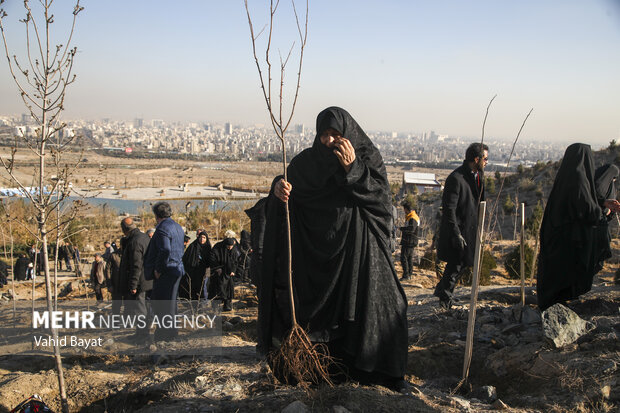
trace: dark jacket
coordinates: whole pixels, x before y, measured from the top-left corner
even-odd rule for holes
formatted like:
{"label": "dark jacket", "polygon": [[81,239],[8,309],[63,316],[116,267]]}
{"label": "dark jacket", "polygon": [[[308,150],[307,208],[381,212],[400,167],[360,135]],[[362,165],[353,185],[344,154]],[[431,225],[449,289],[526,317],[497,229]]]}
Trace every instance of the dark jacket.
{"label": "dark jacket", "polygon": [[105,258],[106,264],[105,270],[106,272],[106,279],[109,280],[107,287],[108,287],[108,291],[121,294],[124,294],[128,291],[126,278],[124,284],[121,284],[120,270],[121,256],[120,251],[116,250],[110,254],[106,260]]}
{"label": "dark jacket", "polygon": [[[441,261],[456,262],[469,266],[473,265],[478,221],[478,208],[479,202],[485,200],[484,193],[484,177],[480,172],[480,189],[466,160],[463,165],[453,171],[446,180],[445,186],[442,197],[442,216],[438,246],[438,256]],[[456,247],[459,234],[463,236],[467,244],[463,252]]]}
{"label": "dark jacket", "polygon": [[146,254],[144,258],[145,279],[149,280],[153,280],[155,270],[162,275],[167,274],[179,277],[184,274],[184,268],[182,260],[184,252],[184,232],[181,226],[169,217],[163,220],[156,226],[156,230],[152,237]]}
{"label": "dark jacket", "polygon": [[152,281],[145,279],[143,264],[144,256],[149,245],[150,238],[145,234],[141,232],[137,227],[128,233],[126,238],[121,260],[120,269],[120,276],[121,280],[126,281],[128,290],[148,291],[152,289]]}
{"label": "dark jacket", "polygon": [[417,246],[418,242],[418,228],[419,226],[417,221],[412,218],[406,219],[406,225],[400,228],[401,232],[401,246],[407,248],[412,248]]}

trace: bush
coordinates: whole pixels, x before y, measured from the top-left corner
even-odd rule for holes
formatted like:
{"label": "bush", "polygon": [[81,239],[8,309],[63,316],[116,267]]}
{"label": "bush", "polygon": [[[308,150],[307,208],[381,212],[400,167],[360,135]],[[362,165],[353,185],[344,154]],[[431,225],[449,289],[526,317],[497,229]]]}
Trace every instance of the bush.
{"label": "bush", "polygon": [[419,267],[420,269],[429,270],[435,270],[436,253],[436,249],[428,249],[421,258],[420,261]]}
{"label": "bush", "polygon": [[[482,256],[482,263],[479,278],[479,285],[490,285],[490,274],[491,270],[497,268],[497,263],[495,259],[490,250],[484,249]],[[472,286],[473,272],[471,267],[465,271],[460,281],[461,284],[467,286]]]}
{"label": "bush", "polygon": [[[504,266],[508,274],[509,278],[514,279],[520,279],[520,246],[517,245],[506,257],[504,262]],[[535,265],[534,257],[534,253],[533,249],[526,244],[525,247],[525,272],[526,278],[531,274],[533,266]]]}
{"label": "bush", "polygon": [[544,214],[544,210],[540,201],[539,200],[537,204],[534,208],[530,216],[526,218],[525,223],[526,234],[531,237],[537,237],[542,219]]}

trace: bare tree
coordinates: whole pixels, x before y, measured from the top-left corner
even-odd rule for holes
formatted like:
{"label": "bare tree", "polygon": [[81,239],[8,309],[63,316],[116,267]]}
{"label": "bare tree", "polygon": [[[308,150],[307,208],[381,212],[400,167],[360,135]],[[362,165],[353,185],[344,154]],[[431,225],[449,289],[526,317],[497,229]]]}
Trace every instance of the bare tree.
{"label": "bare tree", "polygon": [[[41,0],[35,4],[36,10],[34,12],[29,0],[24,0],[25,18],[21,20],[25,27],[26,46],[25,59],[20,59],[15,55],[11,56],[4,24],[7,14],[4,9],[0,9],[0,29],[10,73],[17,87],[23,102],[36,125],[35,134],[31,136],[23,132],[15,136],[15,143],[9,158],[0,157],[0,163],[14,183],[21,189],[24,196],[31,201],[37,212],[37,232],[33,235],[42,245],[42,270],[45,276],[47,310],[52,312],[52,293],[48,260],[48,234],[52,231],[58,231],[62,225],[61,219],[53,220],[53,211],[58,211],[70,192],[69,177],[79,164],[79,160],[72,165],[63,162],[63,154],[75,140],[75,134],[66,133],[66,124],[60,121],[60,115],[63,110],[67,87],[75,81],[75,76],[72,71],[77,48],[71,46],[72,39],[78,15],[83,9],[77,0],[72,12],[72,21],[65,43],[52,45],[52,26],[55,20],[51,8],[53,0]],[[28,188],[16,172],[16,153],[19,146],[23,146],[37,158],[38,165],[33,176],[35,182],[34,189]],[[52,327],[51,332],[54,339],[54,354],[58,379],[62,411],[69,412],[64,379],[57,330]],[[68,223],[76,213],[72,212],[63,221]],[[56,172],[54,177],[47,169]]]}
{"label": "bare tree", "polygon": [[[298,64],[297,76],[292,101],[287,111],[285,107],[285,78],[286,68],[295,48],[294,41],[285,57],[279,52],[279,82],[276,87],[277,95],[272,93],[273,85],[272,74],[274,70],[272,66],[272,53],[275,17],[281,2],[277,0],[270,0],[269,21],[267,25],[257,33],[255,32],[248,4],[248,0],[244,0],[251,37],[253,54],[259,76],[261,88],[273,128],[281,144],[283,173],[284,178],[287,182],[287,171],[286,132],[292,120],[298,99],[303,65],[304,50],[306,46],[308,22],[308,0],[306,0],[305,19],[302,27],[294,0],[291,1],[300,43],[297,48]],[[285,217],[287,239],[289,300],[291,308],[291,323],[292,327],[280,347],[274,354],[270,355],[274,370],[278,369],[282,371],[285,378],[291,377],[294,381],[305,385],[308,381],[313,382],[322,381],[331,382],[326,366],[329,362],[329,358],[323,350],[319,351],[311,342],[305,331],[298,324],[296,316],[292,276],[292,255],[290,225],[289,204],[285,202]],[[257,42],[262,34],[266,35],[263,63],[258,57]],[[266,66],[266,76],[263,72]]]}

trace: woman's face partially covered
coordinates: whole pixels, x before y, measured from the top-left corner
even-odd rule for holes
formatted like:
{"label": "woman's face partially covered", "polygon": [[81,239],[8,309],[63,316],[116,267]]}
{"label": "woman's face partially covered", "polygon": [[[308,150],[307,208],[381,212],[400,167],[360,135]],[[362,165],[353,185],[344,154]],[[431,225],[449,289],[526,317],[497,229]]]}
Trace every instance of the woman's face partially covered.
{"label": "woman's face partially covered", "polygon": [[320,135],[320,139],[321,143],[329,148],[333,148],[336,141],[340,138],[342,138],[342,134],[336,130],[332,128],[328,128]]}

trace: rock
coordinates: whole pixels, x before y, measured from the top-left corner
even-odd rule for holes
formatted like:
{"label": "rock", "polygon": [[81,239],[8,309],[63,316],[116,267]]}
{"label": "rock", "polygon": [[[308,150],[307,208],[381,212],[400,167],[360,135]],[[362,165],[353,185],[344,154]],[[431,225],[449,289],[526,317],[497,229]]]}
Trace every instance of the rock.
{"label": "rock", "polygon": [[58,293],[58,297],[64,297],[71,293],[79,288],[79,282],[77,281],[70,281],[72,282],[67,282],[61,285],[60,288],[60,292]]}
{"label": "rock", "polygon": [[568,308],[561,304],[555,304],[542,313],[542,325],[544,337],[554,344],[556,348],[560,348],[571,343],[575,342],[578,338],[587,333],[587,323],[574,312]]}
{"label": "rock", "polygon": [[336,405],[332,407],[332,412],[335,413],[350,413],[350,411],[344,407],[339,405]]}
{"label": "rock", "polygon": [[471,397],[475,398],[489,404],[497,400],[497,392],[495,386],[483,386],[476,389],[472,392]]}
{"label": "rock", "polygon": [[525,328],[524,327],[522,324],[512,324],[502,329],[501,333],[503,334],[507,334],[514,333],[521,331]]}
{"label": "rock", "polygon": [[500,399],[498,399],[494,402],[493,402],[491,406],[496,410],[506,410],[510,408]]}
{"label": "rock", "polygon": [[206,376],[197,376],[194,381],[196,386],[200,388],[205,388],[208,383],[208,377]]}
{"label": "rock", "polygon": [[311,411],[304,403],[298,400],[296,400],[290,404],[281,411],[281,413],[310,413]]}
{"label": "rock", "polygon": [[529,306],[525,306],[522,310],[521,315],[521,323],[526,324],[536,324],[541,323],[541,316],[539,312]]}

